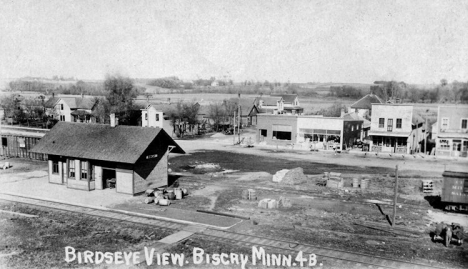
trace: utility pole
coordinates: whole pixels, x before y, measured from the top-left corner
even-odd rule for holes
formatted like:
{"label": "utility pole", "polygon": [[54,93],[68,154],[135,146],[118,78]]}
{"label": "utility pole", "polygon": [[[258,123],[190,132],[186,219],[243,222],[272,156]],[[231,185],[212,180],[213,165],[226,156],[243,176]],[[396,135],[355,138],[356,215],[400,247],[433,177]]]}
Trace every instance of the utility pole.
{"label": "utility pole", "polygon": [[238,104],[238,142],[240,145],[240,124],[241,120],[240,118],[241,114],[240,107],[241,109],[240,104]]}
{"label": "utility pole", "polygon": [[241,115],[241,111],[240,98],[240,91],[238,94],[238,104],[237,102],[238,108],[238,141],[240,145],[240,133],[241,117],[240,119]]}
{"label": "utility pole", "polygon": [[428,129],[427,116],[426,114],[425,123],[425,135],[424,133],[425,137],[424,151],[424,155],[426,155],[427,151],[427,143],[428,133]]}
{"label": "utility pole", "polygon": [[392,227],[396,226],[395,225],[396,213],[397,200],[398,194],[398,165],[396,165],[395,174],[395,181],[394,198],[393,212],[392,223]]}
{"label": "utility pole", "polygon": [[234,111],[233,124],[233,143],[235,146],[235,141],[236,135],[235,137],[236,122],[236,111]]}

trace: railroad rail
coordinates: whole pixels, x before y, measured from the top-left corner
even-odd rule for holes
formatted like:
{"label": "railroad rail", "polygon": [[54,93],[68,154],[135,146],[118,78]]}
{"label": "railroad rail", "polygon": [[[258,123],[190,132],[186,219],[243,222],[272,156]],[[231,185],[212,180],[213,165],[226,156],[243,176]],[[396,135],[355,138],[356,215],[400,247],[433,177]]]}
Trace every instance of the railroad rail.
{"label": "railroad rail", "polygon": [[[370,268],[411,268],[415,269],[430,268],[444,269],[453,267],[445,267],[428,263],[407,261],[362,253],[347,251],[315,245],[285,240],[216,229],[209,227],[198,232],[194,235],[209,239],[244,246],[253,246],[262,247],[266,250],[284,253],[296,254],[301,250],[304,255],[315,254],[320,262],[336,262],[346,267],[356,266]],[[150,216],[146,216],[122,213],[111,210],[98,209],[81,206],[17,196],[0,194],[0,200],[19,203],[65,211],[84,214],[92,216],[111,219],[144,225],[154,226],[163,229],[176,231],[185,229],[189,225],[166,220],[157,219]]]}

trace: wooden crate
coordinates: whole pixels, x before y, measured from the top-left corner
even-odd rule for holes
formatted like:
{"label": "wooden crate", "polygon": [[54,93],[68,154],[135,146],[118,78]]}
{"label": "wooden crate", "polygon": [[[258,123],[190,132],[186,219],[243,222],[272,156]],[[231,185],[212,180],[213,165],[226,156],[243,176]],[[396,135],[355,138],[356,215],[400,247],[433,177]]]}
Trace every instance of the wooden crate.
{"label": "wooden crate", "polygon": [[423,193],[432,193],[434,189],[434,185],[432,180],[422,180],[422,189]]}

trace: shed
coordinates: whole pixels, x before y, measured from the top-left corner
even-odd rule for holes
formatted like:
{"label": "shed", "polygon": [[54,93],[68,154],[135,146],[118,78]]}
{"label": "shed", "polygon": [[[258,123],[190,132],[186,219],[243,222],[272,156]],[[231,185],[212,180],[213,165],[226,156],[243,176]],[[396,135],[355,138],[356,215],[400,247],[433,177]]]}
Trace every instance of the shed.
{"label": "shed", "polygon": [[182,148],[161,128],[146,128],[134,126],[119,126],[63,122],[58,122],[36,145],[31,151],[48,155],[49,183],[65,185],[69,188],[91,191],[115,187],[116,192],[128,194],[138,194],[151,187],[158,187],[167,185],[168,181],[167,162],[169,152],[185,154]]}

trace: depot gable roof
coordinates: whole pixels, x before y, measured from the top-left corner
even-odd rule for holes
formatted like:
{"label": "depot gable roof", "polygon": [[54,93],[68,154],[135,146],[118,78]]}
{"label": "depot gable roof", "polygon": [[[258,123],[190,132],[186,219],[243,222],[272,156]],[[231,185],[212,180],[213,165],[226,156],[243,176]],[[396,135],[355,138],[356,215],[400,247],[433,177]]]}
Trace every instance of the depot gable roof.
{"label": "depot gable roof", "polygon": [[110,125],[77,123],[67,122],[59,122],[41,139],[31,151],[38,153],[88,159],[134,164],[151,144],[155,140],[164,147],[172,146],[176,147],[170,152],[179,153],[185,153],[181,147],[163,130],[159,128],[154,128],[131,126],[121,126],[111,127]]}

